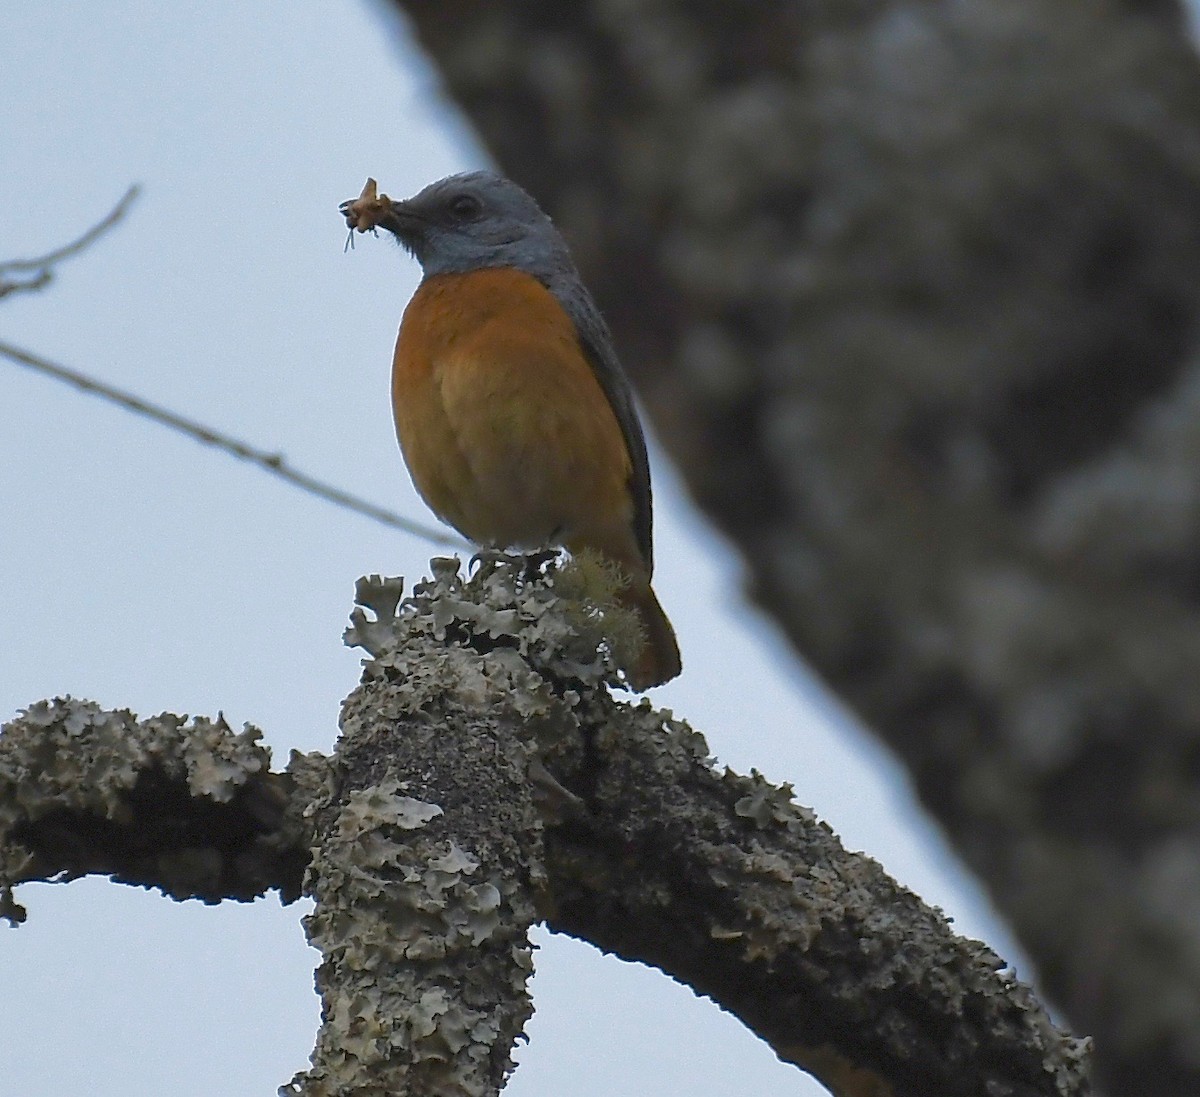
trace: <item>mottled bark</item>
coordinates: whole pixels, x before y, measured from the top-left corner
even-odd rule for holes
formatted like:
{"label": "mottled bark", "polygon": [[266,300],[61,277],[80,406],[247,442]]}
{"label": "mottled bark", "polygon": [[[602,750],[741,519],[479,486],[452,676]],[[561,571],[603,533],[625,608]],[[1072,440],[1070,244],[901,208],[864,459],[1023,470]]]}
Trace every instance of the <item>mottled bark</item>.
{"label": "mottled bark", "polygon": [[318,755],[295,756],[287,773],[272,773],[270,751],[259,742],[261,731],[249,725],[236,735],[223,720],[165,714],[140,721],[127,711],[107,711],[91,701],[67,698],[36,702],[0,730],[0,918],[21,922],[26,913],[13,899],[12,886],[31,880],[73,879],[89,874],[105,874],[117,882],[153,887],[178,900],[194,898],[213,903],[226,899],[249,901],[275,888],[286,903],[299,897],[312,828],[302,817],[303,809],[322,780],[325,763]]}
{"label": "mottled bark", "polygon": [[305,921],[310,942],[323,954],[316,982],[322,997],[322,1023],[311,1068],[283,1090],[301,1097],[402,1094],[406,1097],[485,1097],[499,1092],[513,1067],[511,1053],[533,1009],[526,986],[534,965],[528,931],[535,919],[534,894],[541,877],[541,827],[527,776],[528,750],[517,696],[474,692],[479,677],[455,675],[453,664],[431,662],[439,669],[417,683],[373,677],[348,699],[343,710],[336,793],[318,808],[314,852],[306,887],[317,908]]}
{"label": "mottled bark", "polygon": [[742,2],[603,0],[574,4],[398,1],[489,150],[558,218],[599,298],[657,429],[701,506],[743,550],[756,598],[784,627],[798,650],[904,759],[924,802],[983,881],[1037,963],[1041,980],[1078,1028],[1096,1034],[1102,1079],[1114,1094],[1200,1092],[1200,369],[1194,351],[1200,268],[1200,73],[1178,4],[1043,0]]}
{"label": "mottled bark", "polygon": [[[652,964],[719,1002],[790,1060],[845,1097],[1083,1096],[1089,1048],[1056,1028],[1041,1005],[986,946],[954,936],[944,918],[894,883],[873,860],[850,852],[783,788],[715,768],[702,736],[674,717],[612,699],[613,663],[597,646],[617,621],[596,609],[612,592],[603,573],[580,567],[532,578],[525,563],[490,561],[468,583],[445,563],[402,604],[397,581],[366,581],[349,638],[370,651],[362,685],[346,701],[336,756],[294,757],[287,775],[273,775],[253,730],[235,737],[222,723],[162,716],[144,722],[73,700],[33,706],[0,735],[0,886],[64,873],[100,872],[183,896],[247,898],[250,888],[235,866],[254,864],[253,884],[294,898],[298,864],[317,906],[306,927],[321,956],[322,1024],[311,1068],[287,1088],[305,1097],[378,1093],[492,1095],[511,1069],[509,1053],[530,1011],[528,927],[535,918],[625,957]],[[273,804],[237,831],[216,820],[242,798]],[[121,857],[129,836],[154,822],[134,873]],[[202,885],[178,885],[185,851],[210,867]],[[188,841],[172,844],[170,818]]]}

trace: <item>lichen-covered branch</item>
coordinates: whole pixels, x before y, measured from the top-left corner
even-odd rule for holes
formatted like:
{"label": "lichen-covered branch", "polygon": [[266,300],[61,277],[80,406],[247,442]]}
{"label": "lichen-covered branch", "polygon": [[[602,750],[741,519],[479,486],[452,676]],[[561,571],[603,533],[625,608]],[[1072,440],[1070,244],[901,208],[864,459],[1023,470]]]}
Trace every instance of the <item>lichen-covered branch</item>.
{"label": "lichen-covered branch", "polygon": [[1108,1091],[1167,1096],[1200,1091],[1200,767],[1196,767],[1200,649],[1200,358],[1200,65],[1178,2],[1031,0],[813,2],[678,0],[589,0],[575,4],[396,0],[502,169],[531,190],[568,236],[657,430],[699,503],[742,552],[754,593],[802,655],[902,758],[923,801],[985,884],[1038,966],[1041,983],[1078,1028],[1096,1035],[1100,1082]]}
{"label": "lichen-covered branch", "polygon": [[[561,568],[550,556],[533,560],[488,555],[468,580],[453,560],[434,561],[434,575],[403,600],[400,580],[363,580],[347,640],[369,651],[362,682],[344,705],[340,743],[333,759],[294,758],[288,774],[271,776],[253,728],[236,737],[222,722],[161,717],[141,722],[76,701],[34,706],[0,736],[0,882],[95,870],[181,895],[244,897],[247,880],[294,895],[298,866],[309,861],[304,888],[317,902],[307,932],[323,956],[318,976],[324,1015],[311,1068],[284,1089],[300,1097],[344,1097],[383,1093],[493,1097],[511,1069],[511,1050],[530,1013],[528,928],[535,920],[660,968],[731,1010],[785,1059],[819,1077],[838,1097],[1084,1096],[1089,1045],[1064,1034],[986,946],[956,937],[942,916],[899,886],[870,858],[846,852],[829,829],[792,801],[791,789],[716,768],[699,733],[648,706],[619,703],[609,692],[619,681],[604,637],[630,625],[612,605],[613,575],[583,559]],[[259,822],[233,833],[215,805],[235,805]],[[134,871],[116,854],[140,827],[147,830]],[[181,889],[179,862],[208,864],[201,888],[194,872]],[[248,857],[256,872],[238,875],[239,856]]]}
{"label": "lichen-covered branch", "polygon": [[65,698],[38,702],[3,727],[0,737],[0,915],[19,922],[25,913],[12,899],[12,886],[26,880],[71,879],[91,873],[108,875],[119,882],[157,888],[175,899],[250,900],[276,888],[284,902],[297,899],[310,844],[302,815],[320,759],[296,757],[287,774],[270,773],[270,752],[258,742],[261,732],[250,726],[235,734],[221,717],[190,720],[167,713],[140,721],[127,711],[105,711],[93,702]]}
{"label": "lichen-covered branch", "polygon": [[521,663],[430,643],[426,630],[419,642],[391,651],[386,673],[375,663],[343,707],[337,792],[318,807],[316,844],[305,888],[318,905],[306,922],[310,941],[324,956],[317,979],[323,1002],[322,1024],[311,1068],[283,1091],[309,1097],[386,1093],[417,1097],[484,1097],[498,1093],[513,1066],[511,1052],[533,1010],[526,986],[533,969],[528,930],[536,918],[534,896],[543,879],[541,823],[528,777],[531,750],[525,711],[532,676]]}
{"label": "lichen-covered branch", "polygon": [[[955,937],[943,917],[894,883],[873,860],[844,850],[830,830],[793,802],[789,788],[715,769],[701,735],[650,707],[617,703],[603,686],[613,681],[611,668],[596,652],[603,625],[591,580],[580,583],[571,569],[531,575],[526,561],[494,558],[466,582],[453,561],[436,563],[435,578],[399,607],[396,582],[364,583],[359,597],[376,615],[358,614],[349,638],[372,652],[363,685],[347,705],[343,729],[373,728],[372,758],[394,751],[397,736],[426,740],[412,760],[422,801],[454,803],[462,816],[502,812],[495,790],[518,793],[524,772],[546,815],[544,859],[536,847],[536,899],[549,926],[658,967],[718,1001],[771,1044],[780,1056],[812,1072],[838,1094],[955,1097],[987,1093],[1055,1096],[1086,1093],[1087,1044],[1058,1031],[1029,990],[1002,972],[1002,962],[984,946]],[[466,743],[468,760],[480,750],[497,771],[473,798],[474,763],[441,800],[426,791],[463,762],[429,763],[430,754],[457,757]],[[422,895],[419,873],[405,886]],[[366,766],[376,781],[384,770],[375,762]],[[511,806],[500,829],[512,834]],[[433,938],[445,932],[438,911]],[[438,815],[429,826],[455,826]]]}
{"label": "lichen-covered branch", "polygon": [[984,1094],[1085,1094],[1088,1041],[1073,1041],[1055,1027],[1028,987],[1016,981],[986,945],[954,936],[944,917],[898,885],[871,858],[845,850],[830,829],[792,802],[790,788],[712,768],[703,738],[686,725],[643,707],[617,720],[594,711],[581,725],[594,733],[586,764],[570,771],[571,787],[586,791],[591,825],[565,826],[548,831],[549,925],[624,957],[650,963],[717,1001],[767,1041],[780,1057],[816,1074],[834,1093],[962,1097]]}

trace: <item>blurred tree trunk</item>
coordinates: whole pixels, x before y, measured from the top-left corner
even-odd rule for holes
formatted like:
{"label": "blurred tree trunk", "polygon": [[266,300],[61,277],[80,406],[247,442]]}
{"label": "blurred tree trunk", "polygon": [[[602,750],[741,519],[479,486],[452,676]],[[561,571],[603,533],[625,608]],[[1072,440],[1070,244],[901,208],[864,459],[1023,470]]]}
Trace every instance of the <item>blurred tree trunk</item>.
{"label": "blurred tree trunk", "polygon": [[1177,5],[1031,0],[684,3],[661,0],[505,3],[397,2],[500,166],[534,192],[561,224],[607,315],[657,431],[705,512],[741,547],[757,600],[784,626],[798,653],[856,708],[907,764],[921,798],[992,893],[1076,1029],[1096,1035],[1101,1085],[1112,1093],[1200,1093],[1200,372],[1193,344],[1200,278],[1200,71]]}

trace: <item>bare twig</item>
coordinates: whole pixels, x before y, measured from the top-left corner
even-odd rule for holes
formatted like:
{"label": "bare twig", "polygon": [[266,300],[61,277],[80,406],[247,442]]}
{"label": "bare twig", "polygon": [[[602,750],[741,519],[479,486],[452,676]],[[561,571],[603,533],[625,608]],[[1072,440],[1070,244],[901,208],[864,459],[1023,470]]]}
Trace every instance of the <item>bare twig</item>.
{"label": "bare twig", "polygon": [[464,541],[447,532],[413,521],[309,475],[287,464],[282,454],[262,450],[210,427],[75,370],[49,361],[15,346],[0,342],[0,356],[76,387],[203,443],[250,462],[310,494],[388,526],[421,538],[431,543],[456,548],[466,547]]}
{"label": "bare twig", "polygon": [[[140,188],[135,184],[130,186],[123,196],[108,214],[73,241],[41,256],[31,258],[0,261],[0,298],[15,292],[26,292],[40,290],[53,279],[53,268],[55,264],[81,253],[122,219],[140,192]],[[7,278],[7,272],[33,272],[32,276],[24,279]]]}

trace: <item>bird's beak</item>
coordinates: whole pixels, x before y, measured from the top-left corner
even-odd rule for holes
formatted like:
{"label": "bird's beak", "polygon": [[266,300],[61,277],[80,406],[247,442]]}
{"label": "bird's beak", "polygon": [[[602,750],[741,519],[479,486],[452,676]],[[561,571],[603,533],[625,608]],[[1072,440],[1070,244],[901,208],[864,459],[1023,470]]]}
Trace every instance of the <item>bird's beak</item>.
{"label": "bird's beak", "polygon": [[394,234],[402,244],[409,247],[422,234],[425,222],[425,218],[415,211],[408,200],[392,200],[388,209],[383,213],[378,222],[378,226]]}

